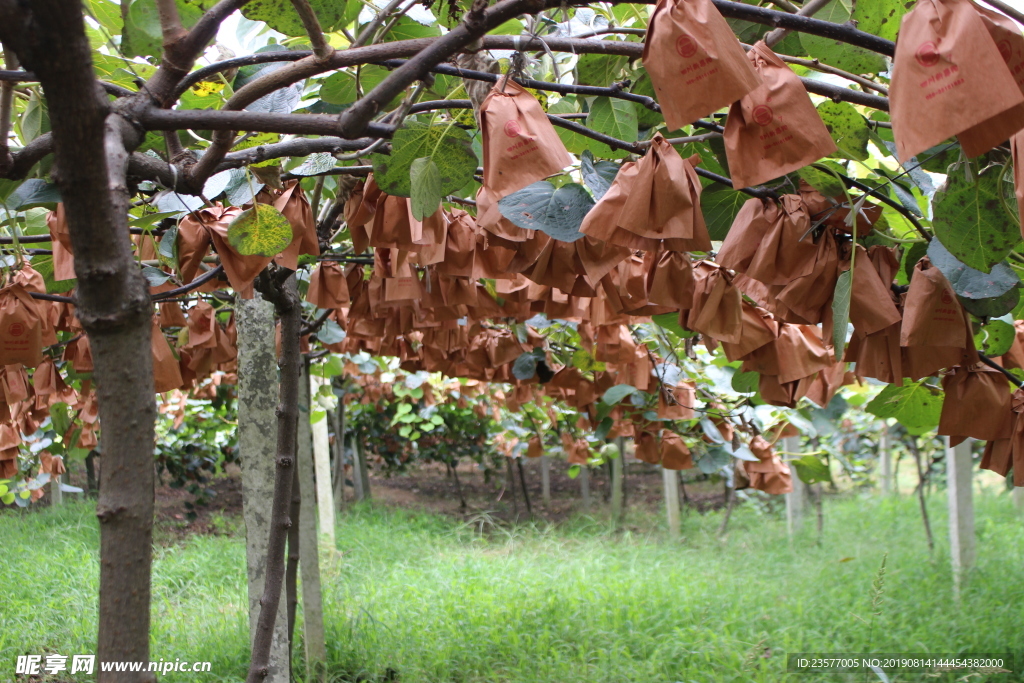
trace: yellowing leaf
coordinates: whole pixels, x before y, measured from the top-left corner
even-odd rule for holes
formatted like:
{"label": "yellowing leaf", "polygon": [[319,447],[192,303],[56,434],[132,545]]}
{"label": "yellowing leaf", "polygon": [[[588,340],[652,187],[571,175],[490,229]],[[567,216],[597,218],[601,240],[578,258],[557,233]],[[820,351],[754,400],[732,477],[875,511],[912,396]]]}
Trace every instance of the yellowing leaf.
{"label": "yellowing leaf", "polygon": [[242,255],[256,255],[270,257],[277,255],[291,243],[293,236],[292,228],[285,216],[272,206],[265,204],[257,203],[250,209],[243,212],[228,226],[228,240],[232,247]]}
{"label": "yellowing leaf", "polygon": [[201,81],[190,88],[198,96],[208,96],[220,92],[224,87],[224,82],[205,81]]}

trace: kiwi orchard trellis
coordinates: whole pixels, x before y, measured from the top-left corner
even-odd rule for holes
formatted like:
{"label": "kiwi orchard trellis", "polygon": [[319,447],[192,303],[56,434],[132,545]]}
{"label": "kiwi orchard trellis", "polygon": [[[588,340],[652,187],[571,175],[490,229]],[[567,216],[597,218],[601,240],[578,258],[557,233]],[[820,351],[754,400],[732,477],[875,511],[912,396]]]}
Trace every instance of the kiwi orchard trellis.
{"label": "kiwi orchard trellis", "polygon": [[[203,227],[208,220],[195,218],[205,199],[216,199],[225,189],[209,192],[211,178],[225,171],[249,166],[261,185],[281,187],[281,180],[304,179],[315,197],[313,204],[333,193],[328,209],[321,213],[323,263],[339,260],[362,266],[367,261],[360,254],[368,246],[355,231],[343,232],[342,213],[353,184],[334,178],[366,175],[366,166],[338,166],[335,157],[344,161],[371,158],[380,181],[399,168],[405,179],[390,178],[387,187],[394,195],[411,194],[414,219],[422,224],[444,199],[447,205],[473,204],[460,193],[469,182],[451,188],[445,150],[460,143],[457,133],[472,125],[458,111],[481,106],[482,92],[474,82],[488,84],[499,80],[487,59],[478,57],[491,50],[515,50],[520,56],[513,66],[522,77],[524,53],[547,55],[538,69],[552,70],[552,80],[518,79],[527,88],[561,95],[564,106],[553,105],[546,118],[561,130],[581,161],[584,179],[610,173],[593,156],[654,155],[656,149],[672,159],[671,145],[649,136],[661,124],[660,109],[640,67],[632,62],[644,53],[640,38],[647,21],[647,10],[640,4],[601,3],[593,5],[608,21],[584,37],[558,34],[559,19],[567,20],[579,3],[512,0],[435,7],[438,17],[447,24],[447,31],[421,26],[403,16],[414,3],[393,2],[362,24],[358,4],[323,0],[262,1],[228,0],[135,0],[120,7],[104,0],[92,0],[85,5],[69,0],[40,0],[30,3],[0,0],[0,35],[10,68],[2,73],[4,98],[0,98],[3,130],[0,171],[9,182],[46,175],[46,159],[52,154],[51,174],[64,207],[77,281],[73,298],[33,290],[34,299],[72,305],[91,347],[102,431],[103,483],[98,513],[101,523],[100,621],[98,655],[101,660],[148,660],[148,649],[153,482],[152,454],[154,406],[152,300],[172,298],[211,284],[226,270],[230,280],[237,272],[228,244],[246,257],[265,257],[259,276],[249,277],[242,288],[232,279],[237,293],[251,284],[274,304],[280,323],[281,394],[277,420],[277,470],[263,604],[253,643],[253,658],[248,680],[255,681],[265,676],[271,634],[284,577],[284,552],[293,472],[301,355],[300,337],[318,332],[333,314],[330,309],[305,322],[294,276],[298,260],[272,265],[270,259],[293,243],[291,228],[278,249],[259,244],[276,226],[260,220],[269,214],[256,206],[248,212],[248,224],[236,215],[231,228],[219,213],[208,222],[224,221],[227,234],[213,237],[221,262],[200,277],[153,295],[130,242],[124,239],[144,207],[133,201],[146,181],[172,190],[163,196],[200,197],[202,203],[190,205],[180,231],[191,216]],[[1019,281],[1013,271],[1024,265],[1017,228],[1006,209],[1008,154],[1003,148],[987,151],[982,164],[963,161],[943,195],[935,197],[933,222],[924,218],[929,180],[911,162],[899,173],[892,158],[885,164],[869,159],[868,142],[883,156],[889,153],[888,59],[896,55],[894,40],[899,20],[908,7],[890,0],[874,0],[852,7],[838,0],[825,4],[812,0],[802,7],[778,0],[776,9],[721,0],[712,3],[745,42],[754,42],[771,28],[767,42],[780,50],[807,54],[785,59],[796,67],[813,69],[846,80],[850,87],[803,77],[805,90],[828,99],[818,109],[840,149],[839,158],[856,162],[854,169],[828,161],[802,169],[800,176],[823,194],[807,190],[810,201],[825,201],[829,214],[841,213],[853,218],[816,221],[815,229],[825,223],[821,244],[835,244],[834,231],[862,234],[856,222],[869,222],[875,231],[864,230],[863,245],[905,244],[904,259],[912,269],[916,260],[927,253],[956,286],[940,290],[954,307],[952,292],[983,324],[978,341],[993,356],[1003,356],[1007,368],[1014,353],[1024,355],[1010,323],[993,319],[1015,311]],[[825,312],[833,322],[824,328],[825,340],[832,341],[832,329],[840,330],[826,356],[834,351],[840,359],[827,365],[833,375],[825,379],[823,367],[787,381],[761,367],[762,393],[767,401],[769,388],[784,393],[781,404],[796,403],[800,381],[820,378],[821,396],[830,397],[844,380],[842,357],[847,325],[856,315],[858,289],[851,290],[854,269],[859,281],[866,259],[857,260],[858,246],[847,250],[845,276],[838,276],[840,256],[831,257],[838,279],[828,288]],[[719,150],[721,123],[704,117],[672,142],[701,157],[701,167],[686,167],[710,183],[703,201],[709,225],[721,240],[739,208]],[[312,50],[291,49],[260,52],[194,68],[226,17],[240,10],[293,36],[290,42],[307,41]],[[934,397],[939,391],[924,378],[960,362],[958,353],[952,362],[943,362],[907,385],[897,373],[885,399],[875,406],[876,413],[927,429],[938,421]],[[599,423],[614,412],[615,422],[624,416],[619,402],[649,385],[651,369],[664,368],[647,345],[633,343],[627,336],[613,343],[599,337],[598,346],[639,349],[651,361],[631,383],[589,384],[605,391],[594,416]],[[541,354],[526,353],[504,362],[505,371],[488,378],[527,381],[550,372],[543,354],[544,340],[532,330],[522,330],[521,344],[538,342]],[[682,463],[689,454],[684,443],[671,430],[656,439],[650,431],[638,431],[638,451],[665,463],[670,454]],[[38,92],[16,98],[13,85],[39,83],[51,131],[41,135],[28,133],[28,103]],[[705,388],[667,381],[664,370],[656,370],[655,394],[668,415],[681,406],[672,391],[699,391],[711,403],[715,399]],[[991,429],[990,467],[1005,472],[1016,451],[1003,424]],[[749,447],[770,469],[749,471],[751,483],[771,489],[772,466],[771,445],[744,422],[740,426],[755,435]],[[698,314],[687,321],[713,350],[717,340],[738,345],[741,338],[718,326],[719,319],[701,320]],[[559,226],[529,223],[537,217],[502,204],[500,215],[520,228],[530,227],[546,233]],[[740,192],[773,206],[791,179],[774,186],[743,188]],[[956,151],[947,145],[924,153],[919,163],[945,166],[956,159]],[[294,96],[303,97],[302,83],[320,85],[319,98],[303,113],[293,113]],[[423,126],[430,131],[431,150],[399,163]],[[568,83],[555,55],[579,55],[575,83]],[[706,260],[701,271],[704,282],[723,282],[731,288],[731,277]],[[576,211],[578,220],[572,225],[573,241],[592,199],[568,201],[561,208]],[[520,302],[527,290],[495,290],[473,284],[496,300]],[[738,443],[731,423],[718,416],[715,429],[721,441]],[[254,138],[258,145],[237,139],[237,132],[296,136],[283,141]],[[5,240],[18,246],[52,240],[56,252],[58,237],[13,236]],[[969,266],[995,275],[987,282],[968,287]],[[454,89],[460,85],[460,78],[468,99],[446,99],[451,92],[434,92],[437,82]],[[283,172],[274,160],[310,158],[310,165]],[[549,313],[567,296],[549,285],[545,293]],[[18,114],[20,149],[8,148],[13,112]],[[582,404],[583,383],[554,387]],[[565,447],[586,462],[586,446],[568,437]],[[157,260],[169,276],[181,273],[172,248],[170,261]],[[979,237],[985,246],[979,251],[965,248],[957,237]],[[986,373],[988,382],[1020,381],[1008,370],[1004,374]],[[142,680],[141,675],[103,673],[100,680]],[[645,296],[637,315],[664,314],[664,309],[646,308]],[[946,424],[946,433],[956,436],[979,436],[957,430],[958,425]],[[666,322],[673,334],[692,339],[691,332]],[[393,266],[381,254],[377,246],[377,266],[387,271]],[[365,286],[361,270],[347,285],[355,289]],[[570,183],[560,188],[579,197],[584,187]],[[929,67],[940,59],[930,53],[917,61]],[[888,274],[888,282],[904,270],[898,260]],[[23,199],[18,207],[45,205],[47,201]],[[349,222],[361,207],[356,201],[344,215]],[[995,398],[996,404],[1006,404],[1006,423],[1010,421],[1009,399]],[[431,126],[438,112],[448,117],[442,126]],[[603,184],[594,194],[612,192],[607,176]],[[863,31],[847,23],[852,18],[875,32]],[[627,296],[627,274],[623,272],[620,290]],[[851,357],[851,349],[845,358],[866,364],[864,355]],[[643,117],[645,134],[641,140],[637,118]],[[193,131],[186,145],[178,131]],[[391,169],[379,154],[392,153]],[[676,44],[680,54],[689,51],[689,44]],[[246,201],[268,202],[250,193]],[[520,17],[526,17],[531,30],[525,31]],[[230,84],[226,75],[243,72]],[[819,330],[815,348],[824,348]],[[580,102],[593,97],[586,112]],[[198,158],[187,146],[203,149]],[[963,335],[951,348],[963,348]],[[511,398],[521,403],[530,392]],[[873,110],[870,124],[862,111]],[[534,269],[531,278],[548,277]],[[240,176],[250,185],[256,181],[244,174]],[[831,21],[809,17],[817,12]],[[680,250],[708,252],[708,247]],[[687,311],[686,304],[668,311]],[[439,99],[423,99],[432,91]],[[699,196],[696,179],[690,187]],[[467,175],[476,173],[475,160]],[[991,364],[987,355],[976,359]],[[580,145],[592,148],[585,155]],[[396,139],[389,151],[387,140]],[[744,292],[757,300],[750,288]]]}

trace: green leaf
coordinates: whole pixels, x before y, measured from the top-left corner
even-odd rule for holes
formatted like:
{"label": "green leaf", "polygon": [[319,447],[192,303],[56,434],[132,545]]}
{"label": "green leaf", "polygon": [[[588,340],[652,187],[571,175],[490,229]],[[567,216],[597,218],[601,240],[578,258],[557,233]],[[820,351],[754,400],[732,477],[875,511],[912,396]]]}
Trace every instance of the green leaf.
{"label": "green leaf", "polygon": [[595,202],[583,186],[575,183],[570,183],[556,189],[553,184],[547,181],[540,181],[499,200],[498,207],[501,214],[516,225],[525,229],[540,230],[560,241],[572,243],[583,236],[579,229],[585,216]]}
{"label": "green leaf", "polygon": [[417,122],[407,122],[403,128],[397,131],[392,141],[392,155],[376,154],[371,156],[376,182],[383,192],[396,196],[410,197],[412,192],[410,170],[413,162],[422,157],[430,157],[440,171],[442,195],[455,194],[472,180],[477,167],[477,157],[473,151],[470,137],[465,131],[453,125],[440,125],[430,126]]}
{"label": "green leaf", "polygon": [[652,320],[660,327],[672,333],[681,338],[687,338],[695,336],[695,332],[686,329],[679,324],[679,315],[674,312],[670,313],[659,314],[652,316]]}
{"label": "green leaf", "polygon": [[435,25],[428,26],[417,21],[407,16],[402,16],[384,37],[384,42],[425,38],[441,36],[441,32],[439,27]]}
{"label": "green leaf", "polygon": [[[591,146],[593,140],[577,133],[561,127],[555,127],[556,133],[571,154],[580,155]],[[550,114],[580,113],[580,108],[575,95],[570,95],[560,99],[547,109]]]}
{"label": "green leaf", "polygon": [[43,207],[52,208],[61,201],[61,195],[56,185],[37,178],[31,178],[21,183],[7,199],[4,203],[9,210],[24,210],[35,207]]}
{"label": "green leaf", "polygon": [[741,372],[737,371],[732,377],[731,385],[734,390],[739,393],[754,393],[759,390],[760,373],[751,371],[745,372]]}
{"label": "green leaf", "polygon": [[1004,319],[994,319],[985,324],[974,336],[975,344],[978,350],[990,357],[996,357],[1005,354],[1011,347],[1014,341],[1016,333],[1012,320],[1008,321]]}
{"label": "green leaf", "polygon": [[[149,0],[133,0],[129,8],[123,34],[122,49],[127,56],[150,56],[159,57],[162,53],[163,36],[156,2]],[[196,5],[182,0],[176,0],[179,17],[184,28],[191,28],[203,14],[203,9]]]}
{"label": "green leaf", "polygon": [[[242,13],[247,19],[264,22],[273,29],[288,36],[306,36],[304,25],[290,0],[251,0],[242,7]],[[342,23],[346,7],[346,0],[309,0],[323,31],[329,32]]]}
{"label": "green leaf", "polygon": [[572,354],[571,361],[572,366],[584,372],[593,371],[605,371],[605,363],[597,361],[590,352],[585,349],[578,349]]}
{"label": "green leaf", "polygon": [[577,478],[581,470],[581,466],[578,464],[573,464],[568,468],[567,475],[571,480]]}
{"label": "green leaf", "polygon": [[850,104],[846,102],[839,102],[827,101],[817,107],[818,113],[839,149],[833,156],[861,161],[867,160],[869,156],[867,147],[870,135],[869,125],[864,117]]}
{"label": "green leaf", "polygon": [[1001,297],[1021,285],[1020,279],[1006,261],[995,264],[989,274],[966,265],[949,252],[938,239],[934,239],[928,244],[927,253],[933,265],[937,267],[949,281],[957,295],[965,299],[980,300]]}
{"label": "green leaf", "polygon": [[799,479],[808,485],[819,482],[830,482],[832,479],[828,465],[821,459],[813,455],[805,455],[800,458],[789,461],[796,468]]}
{"label": "green leaf", "polygon": [[602,397],[601,402],[609,406],[613,406],[618,404],[624,399],[637,393],[638,389],[630,385],[621,384],[613,386],[606,390]]}
{"label": "green leaf", "polygon": [[583,54],[576,64],[578,84],[606,87],[617,81],[628,60],[626,56],[594,54]]}
{"label": "green leaf", "polygon": [[[816,167],[816,165],[809,165],[798,170],[798,176],[826,197],[845,197],[845,187],[841,180],[827,171]],[[846,174],[846,169],[838,162],[825,161],[817,164],[824,164],[834,169],[841,174]]]}
{"label": "green leaf", "polygon": [[336,166],[336,160],[332,154],[326,152],[312,154],[305,159],[302,164],[295,168],[290,170],[293,175],[306,176],[312,176],[322,174],[332,169]]}
{"label": "green leaf", "polygon": [[716,183],[708,187],[701,195],[701,206],[710,237],[713,241],[724,241],[741,207],[750,197],[740,192]]}
{"label": "green leaf", "polygon": [[593,192],[595,200],[599,201],[610,187],[619,169],[619,165],[609,161],[595,161],[593,154],[589,150],[585,150],[581,157],[581,174],[585,184]]}
{"label": "green leaf", "polygon": [[841,360],[844,351],[850,316],[850,309],[853,281],[853,269],[852,267],[840,273],[836,284],[832,306],[833,316],[833,339],[835,350],[835,357]]}
{"label": "green leaf", "polygon": [[440,205],[442,198],[440,170],[430,157],[422,157],[413,161],[410,167],[411,195],[410,203],[413,216],[416,220],[421,221],[435,213]]}
{"label": "green leaf", "polygon": [[[807,34],[800,34],[800,42],[809,55],[825,63],[843,70],[858,74],[883,72],[888,68],[884,57],[871,51],[829,38]],[[814,18],[843,25],[851,19],[854,0],[834,0],[816,13]]]}
{"label": "green leaf", "polygon": [[271,205],[258,203],[237,216],[228,226],[228,241],[239,254],[272,257],[284,250],[291,242],[293,238],[292,228],[286,217]]}
{"label": "green leaf", "polygon": [[537,356],[532,352],[526,352],[519,356],[514,362],[512,368],[512,374],[521,381],[525,381],[533,378],[536,373],[537,364],[539,360]]}
{"label": "green leaf", "polygon": [[73,290],[77,285],[77,280],[73,279],[58,281],[54,280],[54,267],[52,255],[37,255],[32,257],[31,262],[33,267],[43,278],[47,294],[60,294]]}
{"label": "green leaf", "polygon": [[[639,130],[647,130],[664,122],[662,114],[639,104],[636,108],[638,123]],[[656,94],[649,76],[645,71],[641,71],[641,75],[636,80],[631,89],[632,93],[649,97],[656,99]]]}
{"label": "green leaf", "polygon": [[895,42],[902,17],[909,9],[911,3],[901,0],[856,0],[852,18],[857,22],[857,29],[872,34]]}
{"label": "green leaf", "polygon": [[[638,135],[638,123],[635,104],[628,101],[602,96],[594,99],[589,112],[586,122],[587,127],[614,138],[628,142],[636,142]],[[609,150],[601,150],[601,155],[613,158],[623,158],[627,153],[623,150]],[[590,141],[592,147],[595,141]]]}
{"label": "green leaf", "polygon": [[866,407],[866,411],[881,418],[894,418],[906,427],[909,433],[917,436],[937,427],[942,407],[942,392],[922,382],[908,382],[902,387],[892,384],[886,385],[882,390]]}
{"label": "green leaf", "polygon": [[317,339],[324,344],[334,344],[339,343],[345,339],[346,335],[340,325],[332,320],[328,319],[317,332]]}
{"label": "green leaf", "polygon": [[944,186],[933,197],[933,225],[936,236],[954,257],[972,268],[988,273],[1012,251],[1021,241],[1020,229],[1002,208],[998,192],[1001,171],[1001,167],[996,167],[979,174],[970,182],[959,169],[949,175]]}
{"label": "green leaf", "polygon": [[9,505],[15,501],[15,494],[12,492],[8,492],[0,496],[0,501],[7,505]]}

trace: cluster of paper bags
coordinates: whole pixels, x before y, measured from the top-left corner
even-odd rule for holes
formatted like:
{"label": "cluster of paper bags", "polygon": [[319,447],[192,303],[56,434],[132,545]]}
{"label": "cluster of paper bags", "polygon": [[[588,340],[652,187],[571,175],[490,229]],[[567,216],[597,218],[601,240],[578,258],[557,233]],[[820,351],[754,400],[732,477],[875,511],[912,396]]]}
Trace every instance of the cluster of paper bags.
{"label": "cluster of paper bags", "polygon": [[[712,245],[700,206],[699,156],[685,159],[659,134],[639,160],[623,163],[611,187],[588,213],[574,242],[512,224],[499,210],[499,200],[573,163],[537,100],[507,78],[496,84],[479,109],[485,169],[474,212],[444,208],[418,221],[407,198],[385,195],[371,177],[356,187],[344,209],[355,255],[373,250],[373,268],[322,258],[309,280],[307,298],[346,330],[345,340],[327,345],[332,351],[397,356],[404,369],[513,385],[504,402],[513,410],[544,393],[581,411],[581,429],[595,426],[597,401],[612,385],[627,384],[659,395],[658,417],[677,421],[697,417],[697,387],[689,380],[665,387],[651,374],[659,359],[632,335],[631,326],[666,312],[758,377],[765,402],[792,407],[804,396],[824,407],[841,386],[865,376],[897,384],[942,373],[946,396],[939,433],[989,440],[984,466],[1005,473],[1016,460],[1017,485],[1024,483],[1024,391],[1011,395],[1005,376],[979,364],[969,319],[949,283],[926,257],[917,263],[906,292],[891,287],[900,262],[895,248],[850,246],[851,225],[868,231],[881,210],[865,203],[851,220],[849,208],[802,183],[799,193],[745,202],[715,260],[691,258],[690,252],[710,253]],[[644,43],[644,60],[670,131],[729,105],[724,137],[734,188],[763,184],[838,151],[798,77],[762,42],[746,53],[710,0],[660,0]],[[1024,39],[1008,19],[965,0],[921,0],[903,20],[892,87],[892,120],[899,158],[907,159],[956,134],[968,155],[984,152],[1024,128]],[[69,389],[42,348],[55,344],[55,329],[79,333],[62,351],[79,373],[91,370],[90,346],[68,305],[31,299],[30,291],[43,291],[41,278],[26,263],[0,292],[0,387],[5,391],[0,434],[0,478],[9,473],[22,433],[32,433],[53,401],[64,401],[95,421],[95,392]],[[319,254],[313,216],[297,181],[256,200],[274,204],[293,224],[293,243],[277,257],[241,256],[227,240],[228,225],[243,209],[216,205],[183,218],[177,234],[181,283],[192,282],[214,248],[230,285],[242,297],[252,296],[252,281],[271,260],[294,270],[299,254]],[[176,302],[163,303],[153,326],[153,357],[158,392],[192,387],[215,372],[232,382],[237,356],[233,318],[222,324],[213,305],[200,300],[185,313]],[[604,369],[589,372],[556,366],[547,352],[532,379],[518,380],[511,367],[523,354],[547,347],[543,337],[522,322],[538,313],[577,324],[583,351]],[[678,434],[618,405],[610,436],[633,436],[638,458],[673,470],[693,467],[689,448]],[[792,490],[788,468],[773,450],[774,439],[755,434],[749,446],[760,461],[744,464],[737,478],[772,494]],[[854,268],[850,315],[854,333],[842,358],[835,358],[831,299],[841,272]],[[49,218],[57,280],[74,277],[66,221],[61,206]],[[585,463],[590,456],[586,440],[562,434],[569,462]],[[1023,333],[1002,361],[1008,367],[1024,367]],[[733,440],[733,428],[709,400],[706,405],[726,439]],[[157,257],[152,237],[135,240],[142,259]],[[85,448],[95,443],[94,429],[86,428],[78,441]],[[163,329],[180,329],[173,351]],[[210,291],[226,284],[215,279],[197,291]],[[540,455],[540,441],[529,444],[528,455]],[[35,368],[32,384],[24,368]]]}

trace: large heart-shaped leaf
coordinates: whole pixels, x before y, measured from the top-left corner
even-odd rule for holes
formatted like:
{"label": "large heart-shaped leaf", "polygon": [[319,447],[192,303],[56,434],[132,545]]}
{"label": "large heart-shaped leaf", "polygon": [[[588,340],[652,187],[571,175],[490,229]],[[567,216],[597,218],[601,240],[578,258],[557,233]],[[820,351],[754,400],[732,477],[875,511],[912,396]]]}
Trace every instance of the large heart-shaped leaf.
{"label": "large heart-shaped leaf", "polygon": [[976,300],[1000,297],[1021,284],[1019,277],[1005,261],[995,264],[989,273],[972,268],[959,260],[937,239],[933,239],[928,245],[927,253],[931,261],[943,274],[952,285],[957,295],[964,298]]}
{"label": "large heart-shaped leaf", "polygon": [[869,155],[867,147],[870,135],[869,126],[866,119],[850,104],[846,102],[839,102],[827,101],[817,107],[818,113],[839,149],[833,156],[863,161],[867,160]]}
{"label": "large heart-shaped leaf", "polygon": [[594,194],[594,198],[599,201],[610,187],[619,169],[619,164],[604,160],[596,161],[590,150],[585,150],[581,157],[581,174],[585,184]]}
{"label": "large heart-shaped leaf", "polygon": [[[876,73],[886,70],[887,65],[884,57],[871,51],[829,38],[808,34],[800,34],[800,42],[809,55],[829,65],[857,74]],[[834,0],[814,14],[814,18],[843,25],[851,19],[853,5],[855,0]]]}
{"label": "large heart-shaped leaf", "polygon": [[272,257],[284,250],[291,242],[293,238],[292,228],[286,217],[271,205],[258,203],[251,208],[241,213],[228,226],[228,241],[239,254]]}
{"label": "large heart-shaped leaf", "polygon": [[940,391],[921,382],[907,382],[902,388],[889,383],[866,407],[867,412],[882,418],[894,418],[906,427],[909,433],[916,435],[932,430],[938,425],[941,412],[943,395]]}
{"label": "large heart-shaped leaf", "polygon": [[453,125],[428,125],[416,122],[409,122],[396,133],[392,141],[392,151],[391,155],[377,154],[371,155],[375,180],[382,191],[393,196],[410,197],[412,192],[410,171],[413,161],[423,157],[430,157],[438,168],[441,179],[441,190],[443,195],[455,194],[471,181],[477,166],[477,157],[473,151],[471,139],[465,131]]}
{"label": "large heart-shaped leaf", "polygon": [[994,167],[970,179],[957,169],[949,175],[944,186],[936,192],[933,201],[933,225],[936,236],[952,255],[968,266],[987,273],[1007,256],[1021,241],[1020,229],[1003,208],[999,194],[1001,167]]}
{"label": "large heart-shaped leaf", "polygon": [[571,183],[556,189],[549,181],[540,181],[499,200],[498,207],[501,214],[516,225],[525,229],[540,230],[562,242],[574,242],[583,236],[579,229],[586,214],[594,204],[594,200],[582,185]]}
{"label": "large heart-shaped leaf", "polygon": [[[636,106],[633,102],[602,96],[594,99],[585,123],[589,128],[614,138],[628,142],[636,142],[638,135],[638,124]],[[626,150],[613,150],[609,148],[601,151],[601,155],[613,158],[620,158],[626,155]],[[591,140],[591,148],[596,143]]]}
{"label": "large heart-shaped leaf", "polygon": [[410,168],[411,184],[411,192],[410,205],[413,216],[416,220],[421,221],[436,212],[443,197],[440,171],[434,161],[429,157],[422,157],[413,161]]}
{"label": "large heart-shaped leaf", "polygon": [[[250,20],[266,22],[271,28],[288,36],[306,36],[306,30],[291,0],[251,0],[242,7],[242,14]],[[308,0],[323,30],[330,31],[340,24],[345,16],[346,0]]]}
{"label": "large heart-shaped leaf", "polygon": [[853,281],[853,269],[852,267],[840,273],[835,288],[832,306],[833,316],[833,341],[835,349],[835,355],[836,359],[842,359],[845,346],[850,318],[850,310]]}

